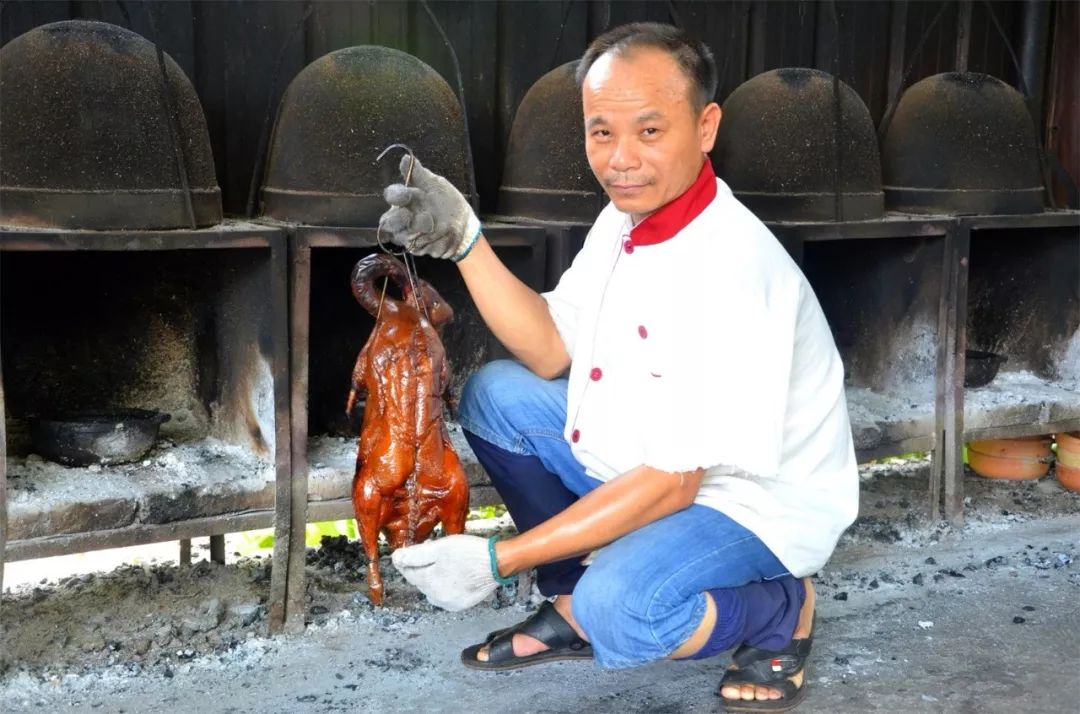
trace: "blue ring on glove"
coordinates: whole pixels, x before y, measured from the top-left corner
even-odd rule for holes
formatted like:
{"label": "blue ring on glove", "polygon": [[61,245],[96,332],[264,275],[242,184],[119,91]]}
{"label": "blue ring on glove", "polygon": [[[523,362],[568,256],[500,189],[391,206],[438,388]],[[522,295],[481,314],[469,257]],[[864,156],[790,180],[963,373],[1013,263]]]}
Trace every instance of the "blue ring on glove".
{"label": "blue ring on glove", "polygon": [[460,256],[456,256],[452,258],[452,262],[457,263],[466,258],[477,242],[482,232],[482,226],[480,226],[468,244],[464,251]]}
{"label": "blue ring on glove", "polygon": [[501,576],[498,571],[497,557],[495,551],[495,543],[502,538],[498,535],[494,535],[489,538],[487,542],[489,555],[491,572],[494,579],[498,584],[504,586],[512,584],[516,582],[515,576]]}

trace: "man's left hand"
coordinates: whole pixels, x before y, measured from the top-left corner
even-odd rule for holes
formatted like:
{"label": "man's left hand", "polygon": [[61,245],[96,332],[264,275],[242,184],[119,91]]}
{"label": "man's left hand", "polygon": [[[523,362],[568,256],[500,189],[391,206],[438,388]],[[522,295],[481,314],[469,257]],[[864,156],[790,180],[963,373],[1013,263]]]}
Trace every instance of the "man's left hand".
{"label": "man's left hand", "polygon": [[392,562],[402,575],[425,595],[433,605],[452,611],[460,611],[476,605],[497,589],[498,585],[492,573],[487,539],[475,536],[458,534],[398,549],[392,555]]}

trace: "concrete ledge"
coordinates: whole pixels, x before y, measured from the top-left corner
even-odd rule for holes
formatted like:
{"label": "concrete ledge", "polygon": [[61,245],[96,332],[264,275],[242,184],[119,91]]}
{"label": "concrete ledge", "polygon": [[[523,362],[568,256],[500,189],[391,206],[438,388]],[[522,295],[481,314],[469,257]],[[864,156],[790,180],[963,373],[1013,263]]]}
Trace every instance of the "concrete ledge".
{"label": "concrete ledge", "polygon": [[165,440],[141,462],[108,467],[72,468],[46,461],[35,455],[8,458],[8,542],[92,532],[102,532],[273,508],[274,466],[242,448],[211,439],[174,446]]}
{"label": "concrete ledge", "polygon": [[1080,391],[1069,384],[1050,382],[1026,371],[1000,373],[994,381],[985,387],[965,390],[964,421],[965,431],[971,431],[1016,425],[1031,425],[1059,423],[1080,418]]}

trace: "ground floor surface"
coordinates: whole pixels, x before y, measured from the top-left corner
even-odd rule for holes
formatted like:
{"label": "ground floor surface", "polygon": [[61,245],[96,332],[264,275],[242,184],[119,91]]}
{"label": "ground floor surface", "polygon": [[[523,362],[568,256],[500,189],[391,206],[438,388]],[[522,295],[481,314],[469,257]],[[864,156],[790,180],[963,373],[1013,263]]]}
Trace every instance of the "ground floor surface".
{"label": "ground floor surface", "polygon": [[[0,710],[7,712],[273,712],[717,712],[716,687],[728,657],[690,663],[664,662],[636,669],[606,672],[589,663],[556,663],[498,675],[464,669],[457,660],[461,648],[527,615],[536,600],[508,592],[463,614],[434,610],[386,565],[388,607],[375,609],[367,602],[355,544],[337,541],[309,554],[309,626],[301,636],[265,638],[267,562],[121,568],[114,572],[13,590],[4,595],[0,639]],[[1052,478],[1016,485],[969,479],[968,524],[960,530],[927,521],[924,515],[925,464],[916,464],[864,473],[861,516],[816,582],[819,595],[815,645],[808,672],[809,696],[798,712],[1042,712],[1076,712],[1080,694],[1080,495],[1063,492]]]}

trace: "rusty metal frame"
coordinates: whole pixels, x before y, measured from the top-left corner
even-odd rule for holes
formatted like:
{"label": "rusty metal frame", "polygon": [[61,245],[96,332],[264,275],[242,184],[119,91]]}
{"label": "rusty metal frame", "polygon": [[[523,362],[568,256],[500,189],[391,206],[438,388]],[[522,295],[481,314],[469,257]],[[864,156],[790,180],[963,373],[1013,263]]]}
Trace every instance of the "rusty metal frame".
{"label": "rusty metal frame", "polygon": [[1028,215],[1002,215],[968,216],[958,218],[953,253],[954,308],[950,319],[952,357],[947,402],[947,422],[945,452],[944,509],[947,520],[956,527],[964,522],[964,468],[962,453],[964,444],[970,440],[996,438],[1016,438],[1054,432],[1080,429],[1080,418],[1050,423],[1022,423],[990,426],[971,430],[965,429],[964,398],[965,357],[968,302],[968,283],[971,241],[973,232],[990,229],[1028,228],[1032,229],[1057,228],[1077,228],[1076,240],[1080,240],[1080,211],[1060,210]]}
{"label": "rusty metal frame", "polygon": [[[289,522],[280,518],[280,511],[290,503],[280,498],[282,488],[290,485],[289,417],[288,396],[289,383],[287,301],[287,238],[280,228],[243,221],[230,221],[204,229],[161,231],[103,231],[0,228],[0,252],[52,252],[97,251],[105,252],[246,249],[269,251],[271,326],[271,371],[274,379],[275,457],[275,480],[277,485],[275,510],[262,510],[187,519],[163,524],[146,524],[109,530],[57,535],[7,542],[6,473],[6,448],[0,450],[0,576],[5,560],[21,560],[96,549],[109,548],[211,535],[211,556],[224,556],[223,534],[267,526],[274,523],[278,540],[287,540]],[[273,618],[282,608],[276,605],[283,600],[283,588],[276,592],[272,580],[270,599],[270,625],[273,632],[281,627]],[[4,422],[0,418],[0,448],[5,446]],[[4,409],[2,382],[0,377],[0,416]]]}
{"label": "rusty metal frame", "polygon": [[856,450],[857,460],[862,462],[894,454],[928,450],[931,454],[931,466],[927,488],[927,510],[932,520],[940,517],[939,503],[944,473],[948,468],[949,425],[952,414],[947,396],[950,375],[951,335],[950,320],[954,315],[953,304],[955,289],[953,282],[952,257],[956,239],[956,224],[954,219],[937,216],[918,216],[906,214],[887,214],[881,220],[817,223],[772,222],[767,225],[797,262],[801,265],[805,244],[825,241],[939,237],[943,239],[940,292],[937,311],[937,335],[935,349],[935,377],[933,433],[878,445],[870,449]]}

